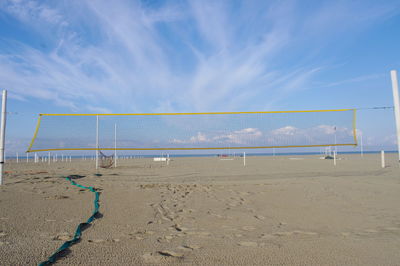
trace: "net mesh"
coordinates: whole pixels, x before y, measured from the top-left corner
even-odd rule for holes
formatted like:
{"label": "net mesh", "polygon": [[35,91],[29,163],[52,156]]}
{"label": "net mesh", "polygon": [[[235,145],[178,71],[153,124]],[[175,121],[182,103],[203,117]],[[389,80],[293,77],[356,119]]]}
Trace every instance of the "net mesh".
{"label": "net mesh", "polygon": [[[258,148],[319,146],[338,145],[356,145],[355,128],[355,110],[351,109],[344,110],[295,111],[285,112],[252,112],[218,113],[164,114],[104,114],[92,115],[40,114],[37,128],[28,151],[63,150],[161,150],[220,149]],[[99,147],[96,146],[97,118],[98,123]]]}
{"label": "net mesh", "polygon": [[108,156],[106,155],[101,151],[99,151],[100,164],[98,165],[102,168],[111,168],[113,166],[114,162],[114,156],[112,155]]}

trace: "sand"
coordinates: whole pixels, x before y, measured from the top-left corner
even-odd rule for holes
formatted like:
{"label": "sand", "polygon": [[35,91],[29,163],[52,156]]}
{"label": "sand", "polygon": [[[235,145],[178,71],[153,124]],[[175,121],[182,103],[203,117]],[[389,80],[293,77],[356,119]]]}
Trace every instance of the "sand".
{"label": "sand", "polygon": [[71,239],[77,225],[89,217],[93,209],[93,193],[72,186],[62,176],[73,174],[86,176],[75,181],[86,186],[93,186],[100,191],[100,211],[102,216],[95,220],[83,233],[81,241],[73,246],[57,263],[61,265],[304,265],[400,265],[400,170],[395,154],[386,154],[386,168],[380,168],[380,154],[367,154],[362,158],[358,155],[341,155],[335,167],[332,160],[321,160],[316,156],[247,157],[245,167],[240,157],[233,160],[221,160],[217,158],[173,158],[169,165],[149,159],[136,159],[120,160],[118,169],[100,169],[101,176],[95,176],[94,161],[74,160],[70,162],[42,163],[6,162],[5,184],[0,188],[0,265],[34,265],[46,259],[66,240]]}

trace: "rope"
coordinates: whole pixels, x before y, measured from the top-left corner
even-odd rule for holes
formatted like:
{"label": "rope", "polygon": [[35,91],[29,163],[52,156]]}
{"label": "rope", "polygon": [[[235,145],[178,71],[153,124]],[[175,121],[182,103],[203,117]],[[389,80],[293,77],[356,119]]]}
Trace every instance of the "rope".
{"label": "rope", "polygon": [[370,110],[385,109],[392,109],[395,107],[393,106],[386,106],[382,107],[372,107],[358,108],[355,109],[359,110]]}
{"label": "rope", "polygon": [[88,218],[86,222],[81,223],[78,225],[74,235],[73,239],[70,240],[63,243],[60,248],[57,249],[47,260],[40,263],[39,266],[50,265],[54,263],[59,257],[61,257],[64,251],[76,243],[79,242],[82,234],[82,232],[85,228],[87,226],[94,220],[99,213],[99,192],[98,192],[92,187],[88,187],[81,185],[77,183],[72,180],[73,178],[77,178],[79,176],[74,175],[70,175],[70,176],[64,178],[69,181],[70,181],[71,184],[83,189],[85,189],[95,193],[94,205],[94,209],[91,216]]}

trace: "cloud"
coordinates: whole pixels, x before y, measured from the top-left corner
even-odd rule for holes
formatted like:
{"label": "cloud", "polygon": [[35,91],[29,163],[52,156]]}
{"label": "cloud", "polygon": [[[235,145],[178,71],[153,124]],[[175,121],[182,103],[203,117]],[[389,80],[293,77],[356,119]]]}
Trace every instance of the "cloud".
{"label": "cloud", "polygon": [[272,130],[267,134],[268,138],[267,137],[269,145],[284,146],[283,144],[286,143],[286,145],[317,145],[340,144],[350,144],[354,142],[353,130],[346,127],[337,126],[331,125],[319,125],[307,128],[300,128],[289,125],[286,126]]}
{"label": "cloud", "polygon": [[[136,1],[84,1],[72,2],[67,5],[56,2],[22,1],[2,1],[0,9],[21,22],[38,39],[47,47],[43,49],[24,39],[2,39],[3,45],[0,54],[1,86],[11,89],[16,98],[33,99],[38,98],[48,100],[72,110],[90,111],[87,106],[102,108],[117,112],[146,112],[170,108],[175,111],[189,111],[263,109],[276,105],[294,92],[305,89],[322,67],[311,64],[291,64],[284,55],[297,43],[305,45],[303,37],[297,33],[300,25],[303,32],[316,32],[315,29],[332,28],[337,24],[337,14],[325,12],[332,6],[349,13],[357,4],[352,4],[350,10],[343,1],[340,6],[327,3],[312,9],[309,15],[302,16],[301,7],[291,0],[273,4],[265,2],[232,4],[228,1],[201,3],[197,1],[161,4],[156,6]],[[394,12],[385,7],[375,12],[372,21]],[[375,6],[362,7],[363,14],[370,14]],[[281,60],[288,62],[290,67],[282,67]]]}
{"label": "cloud", "polygon": [[263,133],[259,129],[255,128],[245,128],[243,129],[234,131],[226,133],[221,134],[215,133],[211,133],[205,134],[207,133],[198,132],[197,135],[193,136],[186,140],[182,139],[174,139],[170,142],[174,144],[202,144],[206,143],[214,145],[231,145],[235,144],[242,145],[248,145],[261,137]]}
{"label": "cloud", "polygon": [[191,138],[187,140],[172,139],[171,143],[178,144],[195,144],[207,142],[211,141],[206,137],[206,135],[204,133],[198,132],[196,136],[189,137]]}
{"label": "cloud", "polygon": [[284,126],[286,127],[279,128],[271,131],[271,134],[274,135],[295,135],[297,131],[299,131],[300,130],[292,126]]}
{"label": "cloud", "polygon": [[255,128],[246,128],[240,130],[234,131],[230,133],[221,135],[214,136],[213,139],[214,141],[232,144],[237,144],[244,145],[249,144],[260,139],[261,138],[263,134],[262,133],[259,129]]}

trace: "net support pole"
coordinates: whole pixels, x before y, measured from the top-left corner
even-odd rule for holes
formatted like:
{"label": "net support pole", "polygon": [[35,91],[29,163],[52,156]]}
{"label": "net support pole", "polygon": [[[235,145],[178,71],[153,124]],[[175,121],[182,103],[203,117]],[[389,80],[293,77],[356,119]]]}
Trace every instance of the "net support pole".
{"label": "net support pole", "polygon": [[243,152],[243,165],[246,166],[246,154],[247,153]]}
{"label": "net support pole", "polygon": [[1,116],[0,135],[0,185],[4,184],[3,183],[3,180],[5,152],[5,138],[6,118],[6,109],[7,95],[7,91],[3,89],[2,96],[2,107]]}
{"label": "net support pole", "polygon": [[363,135],[361,132],[360,137],[360,149],[361,157],[363,157]]}
{"label": "net support pole", "polygon": [[381,154],[381,167],[384,168],[385,168],[385,153],[382,149]]}
{"label": "net support pole", "polygon": [[333,159],[334,163],[334,166],[336,166],[337,162],[337,152],[335,149],[333,152],[333,157],[334,161]]}
{"label": "net support pole", "polygon": [[117,125],[115,122],[114,129],[114,168],[118,167],[117,166]]}
{"label": "net support pole", "polygon": [[96,170],[97,170],[99,166],[99,149],[98,151],[99,147],[99,118],[100,117],[96,116],[96,155],[95,162],[96,166],[95,164]]}
{"label": "net support pole", "polygon": [[397,135],[398,152],[399,158],[399,164],[400,162],[400,108],[399,91],[398,86],[397,71],[392,69],[391,74],[392,87],[393,93],[394,109],[396,125]]}

